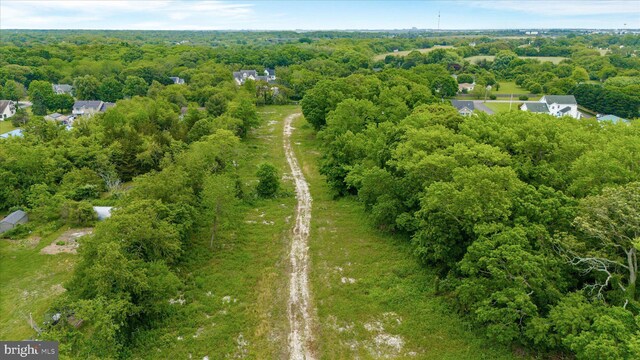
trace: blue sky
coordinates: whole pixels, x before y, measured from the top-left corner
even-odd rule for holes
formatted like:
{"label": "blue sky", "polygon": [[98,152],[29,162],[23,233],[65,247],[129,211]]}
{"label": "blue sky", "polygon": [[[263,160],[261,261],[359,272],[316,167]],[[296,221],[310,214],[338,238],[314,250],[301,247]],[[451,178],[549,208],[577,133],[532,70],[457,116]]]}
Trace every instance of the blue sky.
{"label": "blue sky", "polygon": [[441,15],[440,29],[561,28],[591,28],[640,29],[640,0],[601,0],[597,1],[573,0],[518,0],[402,1],[260,1],[144,0],[133,1],[71,0],[0,0],[0,29],[148,29],[177,30],[231,30],[356,29],[404,29],[413,27],[435,29],[438,25],[438,11]]}

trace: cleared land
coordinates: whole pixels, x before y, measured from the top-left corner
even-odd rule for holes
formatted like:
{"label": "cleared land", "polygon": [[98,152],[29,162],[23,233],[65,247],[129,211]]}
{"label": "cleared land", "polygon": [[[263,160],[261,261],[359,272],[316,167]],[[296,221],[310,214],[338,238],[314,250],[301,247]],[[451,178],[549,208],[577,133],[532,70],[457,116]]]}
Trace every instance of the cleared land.
{"label": "cleared land", "polygon": [[463,320],[439,297],[434,294],[435,275],[418,264],[407,241],[382,234],[368,224],[362,205],[351,198],[334,200],[328,189],[323,176],[319,175],[317,164],[320,146],[310,126],[301,116],[294,122],[293,144],[314,198],[313,219],[309,243],[311,259],[310,278],[313,298],[318,314],[316,336],[319,359],[374,359],[379,358],[444,359],[514,359],[510,350],[492,345]]}
{"label": "cleared land", "polygon": [[54,255],[41,254],[41,250],[57,239],[66,229],[54,232],[41,238],[34,236],[21,240],[12,240],[0,239],[0,282],[2,287],[0,293],[0,339],[7,340],[24,340],[36,337],[36,333],[29,325],[30,314],[36,324],[41,324],[44,320],[45,314],[55,299],[65,291],[63,284],[70,279],[76,259],[76,255],[65,253]]}
{"label": "cleared land", "polygon": [[505,82],[499,81],[500,86],[499,90],[495,90],[495,86],[492,90],[492,93],[497,94],[527,94],[530,92],[529,91],[516,85],[515,82]]}
{"label": "cleared land", "polygon": [[0,134],[2,134],[10,131],[14,129],[15,129],[10,120],[6,120],[4,121],[0,121]]}
{"label": "cleared land", "polygon": [[[542,62],[551,62],[555,64],[559,63],[564,60],[569,58],[563,57],[547,57],[525,56],[521,56],[520,59],[534,59],[538,60]],[[495,56],[489,55],[478,55],[476,56],[471,56],[464,59],[472,63],[476,63],[482,60],[494,61]]]}
{"label": "cleared land", "polygon": [[375,61],[382,60],[383,60],[389,55],[403,57],[407,55],[413,51],[418,51],[421,53],[427,53],[437,49],[448,49],[455,48],[452,46],[447,46],[435,45],[434,47],[428,48],[410,50],[404,51],[392,52],[381,54],[376,55],[374,58]]}
{"label": "cleared land", "polygon": [[244,191],[251,192],[257,183],[256,172],[261,162],[272,162],[283,176],[284,195],[274,199],[257,199],[251,204],[242,205],[238,215],[241,219],[234,228],[219,236],[213,250],[208,247],[209,233],[205,230],[193,239],[193,247],[186,256],[188,261],[180,271],[186,275],[186,287],[180,296],[184,303],[175,303],[175,313],[157,328],[141,334],[134,347],[134,358],[146,358],[160,350],[163,358],[224,359],[283,359],[288,356],[287,349],[289,330],[287,302],[289,298],[289,256],[291,232],[294,223],[296,202],[293,184],[283,147],[283,118],[298,111],[300,107],[288,106],[262,107],[258,109],[264,125],[257,129],[245,140],[246,152],[241,158],[238,168],[239,177],[244,181]]}
{"label": "cleared land", "polygon": [[[510,104],[507,102],[485,102],[484,105],[496,112],[506,112],[510,110]],[[511,105],[511,110],[519,110],[519,106],[523,102],[516,99]]]}

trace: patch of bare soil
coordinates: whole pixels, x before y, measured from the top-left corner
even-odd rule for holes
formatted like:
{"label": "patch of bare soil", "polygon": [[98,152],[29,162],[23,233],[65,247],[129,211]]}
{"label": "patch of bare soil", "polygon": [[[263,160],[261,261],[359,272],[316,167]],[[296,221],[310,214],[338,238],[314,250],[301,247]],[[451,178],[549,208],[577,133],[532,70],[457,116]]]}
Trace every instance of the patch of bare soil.
{"label": "patch of bare soil", "polygon": [[311,299],[308,281],[308,273],[309,261],[307,241],[310,227],[312,198],[306,180],[293,151],[290,139],[293,130],[292,120],[301,114],[293,114],[286,117],[284,121],[283,141],[286,158],[291,170],[291,174],[295,184],[297,202],[295,224],[293,230],[290,253],[290,275],[288,311],[290,330],[288,341],[289,359],[294,360],[309,360],[314,358],[310,345],[313,339],[312,328],[312,313],[310,301]]}
{"label": "patch of bare soil", "polygon": [[92,234],[94,228],[83,228],[81,229],[72,229],[67,231],[62,234],[55,240],[49,245],[43,248],[40,253],[44,254],[53,255],[61,253],[67,253],[76,254],[79,243],[76,241],[81,237],[86,236]]}

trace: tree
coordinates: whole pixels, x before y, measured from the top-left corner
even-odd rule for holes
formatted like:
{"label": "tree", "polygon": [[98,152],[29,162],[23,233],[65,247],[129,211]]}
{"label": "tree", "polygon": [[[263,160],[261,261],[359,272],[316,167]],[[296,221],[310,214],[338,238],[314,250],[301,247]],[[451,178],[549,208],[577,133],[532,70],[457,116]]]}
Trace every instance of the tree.
{"label": "tree", "polygon": [[29,120],[29,116],[27,112],[23,109],[18,109],[14,115],[11,119],[12,125],[15,127],[21,127],[25,125]]}
{"label": "tree", "polygon": [[4,85],[2,89],[2,98],[10,100],[17,102],[18,101],[26,96],[26,91],[23,85],[15,81],[11,80],[7,80]]}
{"label": "tree", "polygon": [[280,181],[278,171],[276,167],[272,164],[268,163],[264,163],[259,166],[257,175],[259,182],[256,188],[257,193],[259,197],[265,198],[269,198],[274,197],[277,193],[280,187]]}
{"label": "tree", "polygon": [[103,80],[98,89],[99,99],[106,102],[115,102],[122,98],[123,84],[114,77],[110,77]]}
{"label": "tree", "polygon": [[136,76],[127,76],[124,85],[123,91],[123,95],[127,97],[142,96],[146,96],[148,88],[147,82],[143,78]]}
{"label": "tree", "polygon": [[[629,301],[633,302],[637,299],[636,286],[638,271],[638,252],[635,246],[640,236],[640,182],[634,182],[620,187],[604,189],[601,195],[586,197],[581,203],[579,216],[575,220],[576,226],[585,234],[585,238],[577,242],[566,242],[574,246],[564,248],[564,255],[571,265],[578,267],[586,273],[598,273],[602,275],[595,283],[587,286],[597,297],[603,298],[606,290],[611,286],[616,285],[625,295],[625,307]],[[616,281],[616,277],[623,274],[626,279],[626,285],[621,281]],[[588,249],[588,251],[579,251],[579,249]]]}
{"label": "tree", "polygon": [[229,105],[229,109],[228,113],[234,118],[242,120],[242,125],[240,134],[240,137],[246,137],[249,131],[249,130],[253,128],[259,124],[260,120],[257,114],[256,107],[250,99],[242,97]]}
{"label": "tree", "polygon": [[227,111],[228,103],[227,99],[222,95],[217,93],[208,98],[205,107],[209,115],[214,116],[212,117],[217,117],[221,115]]}
{"label": "tree", "polygon": [[55,95],[52,87],[50,83],[45,81],[36,80],[31,82],[29,86],[28,94],[31,101],[33,103],[32,108],[32,112],[36,115],[45,115],[48,109],[52,107]]}
{"label": "tree", "polygon": [[204,181],[204,186],[201,195],[201,204],[204,210],[203,215],[205,222],[210,223],[211,227],[210,248],[213,248],[213,245],[218,236],[219,232],[227,228],[229,225],[237,203],[237,199],[235,195],[235,181],[227,175],[218,175],[214,174],[206,177]]}
{"label": "tree", "polygon": [[80,100],[95,100],[99,99],[99,92],[100,84],[94,76],[90,75],[84,75],[86,76],[76,78],[74,81],[74,90],[76,98]]}
{"label": "tree", "polygon": [[576,67],[573,71],[571,76],[575,81],[579,83],[588,81],[589,79],[589,75],[587,71],[584,68],[580,67]]}
{"label": "tree", "polygon": [[71,112],[72,109],[75,101],[73,97],[71,95],[67,94],[56,94],[53,99],[52,104],[52,109],[54,109],[63,112]]}

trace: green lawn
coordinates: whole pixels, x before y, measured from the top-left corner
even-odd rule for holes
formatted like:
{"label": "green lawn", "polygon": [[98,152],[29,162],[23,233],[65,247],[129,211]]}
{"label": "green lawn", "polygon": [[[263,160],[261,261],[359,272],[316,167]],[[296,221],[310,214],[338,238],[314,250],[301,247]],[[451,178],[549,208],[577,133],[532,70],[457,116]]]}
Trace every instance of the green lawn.
{"label": "green lawn", "polygon": [[[185,256],[190,260],[182,268],[187,285],[183,292],[184,305],[176,305],[176,313],[155,329],[141,333],[133,347],[134,357],[145,358],[182,359],[192,355],[195,360],[207,356],[211,359],[241,358],[242,354],[251,359],[279,359],[285,355],[288,331],[287,309],[288,289],[288,264],[289,236],[292,226],[296,200],[293,194],[293,183],[288,180],[283,182],[284,189],[289,195],[269,200],[256,200],[254,204],[243,205],[239,215],[241,219],[236,227],[220,238],[213,251],[208,248],[209,232],[204,232],[194,239],[194,248]],[[257,110],[265,123],[244,141],[247,149],[239,166],[239,174],[245,182],[245,191],[251,191],[256,185],[255,173],[259,164],[265,161],[271,162],[278,167],[283,175],[289,173],[282,145],[283,120],[286,115],[300,108],[292,106],[261,107]],[[159,357],[152,356],[161,353]]]}
{"label": "green lawn", "polygon": [[[525,56],[521,56],[520,59],[536,59],[542,62],[548,61],[556,64],[560,63],[562,60],[569,59],[565,57],[547,57]],[[475,56],[468,57],[464,59],[472,63],[476,63],[482,60],[494,61],[495,56],[489,55],[477,55]]]}
{"label": "green lawn", "polygon": [[39,250],[52,243],[66,228],[39,239],[35,235],[23,240],[12,240],[0,239],[0,340],[23,340],[34,338],[37,334],[29,325],[28,319],[30,314],[36,323],[42,324],[45,313],[49,308],[52,302],[64,291],[63,284],[70,278],[76,255],[67,254],[47,255],[41,254]]}
{"label": "green lawn", "polygon": [[315,343],[319,359],[389,358],[442,359],[514,359],[511,350],[493,345],[454,312],[441,297],[434,295],[434,274],[420,266],[413,255],[408,241],[383,234],[369,225],[361,204],[350,198],[334,200],[329,192],[323,176],[318,173],[319,144],[313,131],[303,118],[299,118],[294,125],[297,129],[293,135],[295,150],[308,180],[313,198],[312,227],[309,241],[311,260],[310,276],[313,304],[317,309],[316,339]]}
{"label": "green lawn", "polygon": [[516,85],[515,82],[499,81],[498,81],[500,88],[499,90],[495,90],[495,86],[492,90],[492,93],[497,94],[527,94],[530,92],[529,91]]}
{"label": "green lawn", "polygon": [[419,52],[424,54],[437,49],[450,49],[454,48],[453,46],[449,46],[435,45],[434,47],[428,48],[409,50],[404,51],[392,52],[381,54],[379,54],[374,57],[374,61],[384,60],[388,55],[403,57],[407,55],[413,51],[419,51]]}
{"label": "green lawn", "polygon": [[[508,103],[496,102],[487,102],[483,104],[485,105],[496,112],[506,112],[510,110],[510,104]],[[519,110],[519,106],[523,102],[516,100],[515,99],[511,105],[511,110]]]}
{"label": "green lawn", "polygon": [[10,120],[6,120],[4,121],[0,121],[0,134],[3,134],[12,130],[15,129]]}

